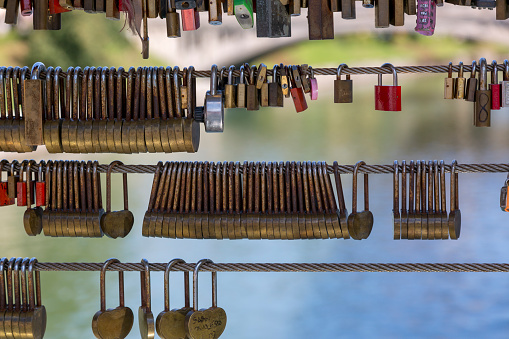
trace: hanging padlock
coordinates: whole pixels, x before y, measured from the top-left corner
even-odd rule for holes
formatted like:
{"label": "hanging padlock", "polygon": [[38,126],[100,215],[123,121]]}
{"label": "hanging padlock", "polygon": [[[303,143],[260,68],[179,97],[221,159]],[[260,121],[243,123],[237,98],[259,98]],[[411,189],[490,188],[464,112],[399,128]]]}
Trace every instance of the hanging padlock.
{"label": "hanging padlock", "polygon": [[48,16],[49,4],[52,0],[48,0],[44,1],[32,1],[33,11],[33,29],[36,30],[47,30],[48,28]]}
{"label": "hanging padlock", "polygon": [[488,88],[487,71],[487,63],[485,58],[481,58],[480,61],[479,89],[476,92],[474,110],[474,125],[477,127],[490,127],[491,115],[491,92]]}
{"label": "hanging padlock", "polygon": [[474,60],[472,63],[471,74],[470,78],[468,78],[466,85],[466,94],[464,99],[467,101],[474,102],[476,98],[477,82],[476,74],[477,72],[477,62]]}
{"label": "hanging padlock", "polygon": [[269,84],[268,82],[269,105],[271,107],[283,107],[284,103],[284,98],[281,86],[278,80],[279,79],[278,75],[278,71],[279,65],[275,64],[272,71],[272,80]]}
{"label": "hanging padlock", "polygon": [[254,65],[250,67],[249,78],[249,82],[246,88],[246,106],[247,110],[251,111],[255,110],[259,110],[259,99],[258,90],[256,85],[255,76],[257,69],[258,68]]}
{"label": "hanging padlock", "polygon": [[237,100],[236,104],[238,108],[245,108],[246,106],[246,86],[245,79],[246,79],[245,72],[245,67],[243,64],[240,68],[239,84],[237,86]]}
{"label": "hanging padlock", "polygon": [[142,338],[147,339],[155,337],[155,323],[153,314],[151,310],[151,297],[150,274],[150,269],[148,261],[146,259],[142,259],[141,263],[143,264],[144,270],[140,272],[141,282],[141,302],[142,304],[139,308],[138,313],[139,327],[140,333]]}
{"label": "hanging padlock", "polygon": [[455,92],[455,99],[464,99],[465,95],[466,78],[463,77],[463,62],[459,62],[459,67],[458,76],[455,80],[454,86]]}
{"label": "hanging padlock", "polygon": [[17,197],[17,184],[20,178],[20,172],[18,171],[16,175],[14,168],[14,167],[19,164],[17,160],[13,160],[11,163],[10,168],[10,174],[8,177],[8,197],[11,199],[16,199]]}
{"label": "hanging padlock", "polygon": [[117,338],[122,339],[128,336],[132,328],[134,321],[134,315],[131,309],[125,306],[124,289],[124,272],[119,270],[119,306],[113,309],[106,309],[106,271],[109,266],[114,263],[121,263],[117,258],[110,258],[102,265],[100,276],[100,310],[94,314],[92,322],[92,329],[96,338]]}
{"label": "hanging padlock", "polygon": [[449,62],[448,73],[448,77],[444,79],[444,99],[454,99],[455,88],[454,87],[454,80],[452,77],[453,70],[452,67],[452,62]]}
{"label": "hanging padlock", "polygon": [[16,190],[17,198],[16,197],[17,202],[17,206],[27,206],[27,183],[24,179],[24,173],[26,166],[28,163],[27,159],[21,163],[19,173],[19,180],[16,185],[17,186]]}
{"label": "hanging padlock", "polygon": [[239,24],[243,29],[248,29],[253,28],[253,22],[254,24],[253,15],[253,0],[234,0],[234,13]]}
{"label": "hanging padlock", "polygon": [[217,90],[217,65],[213,64],[211,68],[210,90],[206,92],[204,107],[204,114],[205,128],[206,132],[223,132],[224,128],[224,102],[223,95],[222,91]]}
{"label": "hanging padlock", "polygon": [[435,0],[417,0],[417,15],[415,31],[422,35],[429,36],[433,35],[434,33],[436,22],[436,5]]}
{"label": "hanging padlock", "polygon": [[[167,37],[174,38],[179,37],[181,36],[180,19],[180,15],[173,6],[174,1],[169,1],[168,4],[166,16],[167,36]],[[167,0],[165,0],[163,2],[167,3]]]}
{"label": "hanging padlock", "polygon": [[502,83],[501,81],[502,103],[502,107],[509,107],[509,62],[506,58],[506,60],[504,60],[503,79]]}
{"label": "hanging padlock", "polygon": [[256,0],[256,23],[257,37],[267,37],[271,38],[286,37],[291,37],[291,17],[287,6],[280,1],[276,1]]}
{"label": "hanging padlock", "polygon": [[182,27],[183,31],[188,31],[197,30],[200,26],[200,20],[198,11],[196,9],[196,1],[192,0],[176,0],[175,5],[176,9],[180,9],[182,18]]}
{"label": "hanging padlock", "polygon": [[8,194],[8,182],[2,182],[1,180],[1,176],[3,172],[3,169],[4,165],[8,164],[8,160],[2,160],[0,163],[0,206],[3,206],[12,205],[16,202],[14,198],[10,198]]}
{"label": "hanging padlock", "polygon": [[43,118],[45,115],[44,108],[45,108],[43,95],[44,91],[44,85],[43,80],[40,79],[40,74],[46,70],[44,64],[40,62],[36,62],[31,69],[31,79],[24,80],[24,96],[23,100],[24,104],[23,111],[25,123],[25,141],[27,145],[34,146],[43,145],[43,134],[42,130],[43,126]]}
{"label": "hanging padlock", "polygon": [[26,233],[30,236],[35,236],[41,233],[42,229],[42,221],[43,211],[41,207],[37,207],[32,209],[31,206],[34,202],[34,192],[33,188],[35,183],[32,182],[32,165],[36,164],[34,160],[30,160],[27,165],[26,169],[27,185],[26,194],[27,208],[24,214],[23,221],[24,226]]}
{"label": "hanging padlock", "polygon": [[263,64],[261,64],[259,70],[258,68],[257,85],[257,89],[259,89],[260,102],[260,106],[264,107],[268,107],[269,105],[269,95],[267,77],[267,67]]}
{"label": "hanging padlock", "polygon": [[360,212],[357,212],[357,176],[360,165],[365,165],[365,161],[360,161],[355,164],[353,175],[352,207],[352,211],[348,217],[347,223],[350,236],[354,239],[357,240],[367,239],[372,231],[374,220],[372,212],[369,209],[369,197],[368,174],[364,173],[364,211]]}
{"label": "hanging padlock", "polygon": [[386,63],[381,66],[381,68],[388,67],[392,68],[393,78],[393,86],[382,86],[382,76],[381,72],[378,76],[378,84],[375,88],[375,110],[388,111],[401,111],[401,86],[398,86],[397,75],[396,69],[391,63]]}
{"label": "hanging padlock", "polygon": [[302,87],[298,87],[294,76],[291,71],[290,73],[290,78],[292,86],[290,90],[296,111],[298,113],[306,110],[308,107]]}
{"label": "hanging padlock", "polygon": [[39,164],[38,169],[38,173],[37,180],[35,184],[36,206],[38,207],[45,206],[46,202],[46,182],[44,178],[44,175],[43,166],[45,166],[45,162],[42,160]]}
{"label": "hanging padlock", "polygon": [[196,265],[193,274],[193,310],[187,313],[186,318],[185,326],[187,334],[191,339],[212,338],[216,339],[220,337],[226,327],[227,317],[226,313],[223,308],[217,307],[217,271],[212,271],[212,307],[205,309],[198,309],[198,272],[203,264],[213,264],[213,261],[209,259],[201,259]]}
{"label": "hanging padlock", "polygon": [[509,212],[509,202],[508,197],[509,177],[509,172],[508,175],[504,184],[504,186],[502,186],[500,194],[500,207],[502,211]]}
{"label": "hanging padlock", "polygon": [[337,79],[334,80],[334,103],[353,103],[353,83],[351,79],[349,74],[346,75],[346,80],[341,80],[341,73],[344,69],[349,67],[343,63],[337,69]]}
{"label": "hanging padlock", "polygon": [[107,192],[106,193],[106,211],[101,218],[101,228],[104,234],[111,238],[115,239],[119,237],[122,238],[126,237],[132,229],[134,222],[134,218],[133,214],[128,207],[128,202],[127,173],[123,173],[123,188],[124,210],[118,211],[111,211],[111,172],[114,167],[118,165],[123,165],[122,161],[113,161],[108,167],[106,175],[107,180],[106,185]]}
{"label": "hanging padlock", "polygon": [[222,8],[221,4],[222,0],[208,0],[208,20],[210,25],[221,25],[222,23]]}
{"label": "hanging padlock", "polygon": [[461,212],[459,206],[459,195],[458,178],[458,174],[456,171],[457,163],[454,159],[451,165],[450,180],[450,190],[451,188],[450,197],[450,211],[448,221],[449,235],[452,240],[458,240],[460,236],[461,230]]}
{"label": "hanging padlock", "polygon": [[498,68],[497,61],[493,59],[492,64],[491,81],[490,87],[491,95],[491,109],[494,110],[500,110],[501,106],[501,84],[499,84],[498,77]]}
{"label": "hanging padlock", "polygon": [[289,98],[291,94],[290,93],[289,72],[288,74],[287,67],[285,66],[281,63],[279,66],[280,72],[281,82],[281,86],[283,94],[285,97]]}
{"label": "hanging padlock", "polygon": [[318,85],[317,80],[314,75],[314,71],[312,67],[310,65],[309,69],[310,73],[309,83],[310,81],[310,92],[311,100],[317,100],[318,98]]}
{"label": "hanging padlock", "polygon": [[225,83],[225,108],[234,108],[236,107],[237,95],[236,90],[238,85],[234,83],[234,80],[233,73],[235,69],[235,65],[234,67],[233,65],[229,67],[228,76],[228,81],[226,85]]}
{"label": "hanging padlock", "polygon": [[301,78],[302,86],[305,94],[310,93],[311,89],[310,86],[310,82],[308,76],[308,71],[310,66],[307,65],[307,64],[303,64],[300,66],[298,66],[298,69],[301,76]]}

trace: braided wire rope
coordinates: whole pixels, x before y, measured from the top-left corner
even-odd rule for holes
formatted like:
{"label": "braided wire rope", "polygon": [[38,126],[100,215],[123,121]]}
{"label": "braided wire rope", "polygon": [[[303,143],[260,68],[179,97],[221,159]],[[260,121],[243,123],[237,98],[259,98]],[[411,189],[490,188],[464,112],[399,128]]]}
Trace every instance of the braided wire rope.
{"label": "braided wire rope", "polygon": [[[310,272],[509,272],[509,263],[213,263],[211,264],[205,264],[201,267],[201,271],[216,272]],[[46,263],[40,262],[35,265],[35,270],[42,271],[100,271],[104,263]],[[140,263],[116,263],[109,265],[107,270],[112,271],[144,271],[144,266]],[[195,263],[186,263],[173,265],[172,271],[194,271]],[[164,271],[168,263],[149,263],[150,271]]]}

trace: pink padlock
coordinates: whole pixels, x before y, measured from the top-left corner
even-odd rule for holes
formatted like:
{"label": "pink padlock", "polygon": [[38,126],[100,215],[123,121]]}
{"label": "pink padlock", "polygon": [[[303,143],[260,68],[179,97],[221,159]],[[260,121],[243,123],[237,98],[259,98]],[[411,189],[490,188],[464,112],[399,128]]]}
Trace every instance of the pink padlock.
{"label": "pink padlock", "polygon": [[392,68],[393,78],[393,86],[386,86],[382,85],[382,74],[378,74],[378,84],[375,88],[375,110],[386,111],[401,111],[401,86],[398,86],[397,75],[396,69],[391,63],[386,63],[381,66],[381,68],[388,67]]}
{"label": "pink padlock", "polygon": [[493,60],[492,65],[493,69],[491,75],[491,80],[490,89],[492,97],[491,100],[492,110],[500,110],[502,102],[501,95],[502,86],[503,85],[499,84],[498,77],[498,66],[496,60]]}
{"label": "pink padlock", "polygon": [[200,19],[199,12],[196,11],[196,8],[192,8],[190,9],[183,9],[181,10],[182,22],[182,27],[183,31],[188,31],[197,30],[200,26]]}
{"label": "pink padlock", "polygon": [[310,66],[309,65],[310,75],[310,79],[309,77],[311,91],[310,94],[311,100],[317,100],[318,98],[318,85],[317,80],[314,76],[314,71],[312,67]]}
{"label": "pink padlock", "polygon": [[435,25],[436,21],[436,5],[435,0],[417,0],[417,17],[415,31],[421,34],[426,36],[430,36],[434,34]]}

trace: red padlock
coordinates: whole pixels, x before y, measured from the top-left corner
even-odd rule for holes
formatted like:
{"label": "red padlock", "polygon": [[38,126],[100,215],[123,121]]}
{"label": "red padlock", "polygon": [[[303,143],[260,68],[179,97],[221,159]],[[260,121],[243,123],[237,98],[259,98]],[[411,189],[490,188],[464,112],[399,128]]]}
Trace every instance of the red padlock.
{"label": "red padlock", "polygon": [[200,19],[199,12],[196,11],[196,7],[191,9],[183,9],[181,10],[182,22],[182,27],[183,31],[188,31],[197,30],[200,26]]}
{"label": "red padlock", "polygon": [[501,95],[502,86],[503,85],[499,84],[498,77],[498,68],[496,60],[493,60],[492,65],[493,69],[491,75],[491,81],[490,88],[492,96],[491,102],[492,108],[490,109],[495,110],[500,110],[502,102]]}
{"label": "red padlock", "polygon": [[45,206],[46,204],[46,183],[43,176],[43,165],[45,165],[44,161],[39,162],[37,182],[36,181],[35,186],[36,206],[38,207]]}
{"label": "red padlock", "polygon": [[397,77],[397,73],[396,69],[391,63],[386,63],[381,66],[384,67],[389,67],[392,69],[393,77],[393,86],[382,86],[382,74],[378,74],[378,84],[375,88],[375,110],[386,111],[401,111],[401,86],[398,86]]}
{"label": "red padlock", "polygon": [[6,182],[2,182],[1,179],[1,175],[3,171],[3,166],[9,162],[6,160],[2,160],[0,163],[0,206],[4,206],[13,205],[15,202],[15,198],[9,198],[8,193],[8,183]]}
{"label": "red padlock", "polygon": [[291,80],[291,84],[292,86],[290,90],[291,94],[295,107],[297,113],[301,112],[307,109],[308,107],[302,87],[298,87],[292,73],[287,71],[288,76]]}
{"label": "red padlock", "polygon": [[31,16],[32,14],[32,2],[29,0],[22,0],[20,1],[21,15],[24,16]]}
{"label": "red padlock", "polygon": [[19,172],[20,176],[19,180],[16,185],[17,187],[16,191],[17,195],[17,206],[27,206],[27,182],[23,180],[23,173],[27,164],[26,160],[21,163]]}
{"label": "red padlock", "polygon": [[70,12],[71,11],[65,8],[60,5],[59,0],[49,0],[49,11],[50,15],[52,15],[66,12]]}

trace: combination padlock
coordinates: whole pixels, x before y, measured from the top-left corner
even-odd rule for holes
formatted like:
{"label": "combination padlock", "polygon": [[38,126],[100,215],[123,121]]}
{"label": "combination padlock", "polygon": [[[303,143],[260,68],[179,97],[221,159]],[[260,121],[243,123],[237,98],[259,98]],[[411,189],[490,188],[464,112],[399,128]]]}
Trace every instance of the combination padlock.
{"label": "combination padlock", "polygon": [[401,86],[398,86],[397,73],[396,69],[391,63],[386,63],[381,66],[384,67],[389,67],[392,69],[393,77],[393,86],[386,86],[382,85],[382,74],[378,74],[378,84],[375,88],[375,110],[386,111],[401,111]]}

